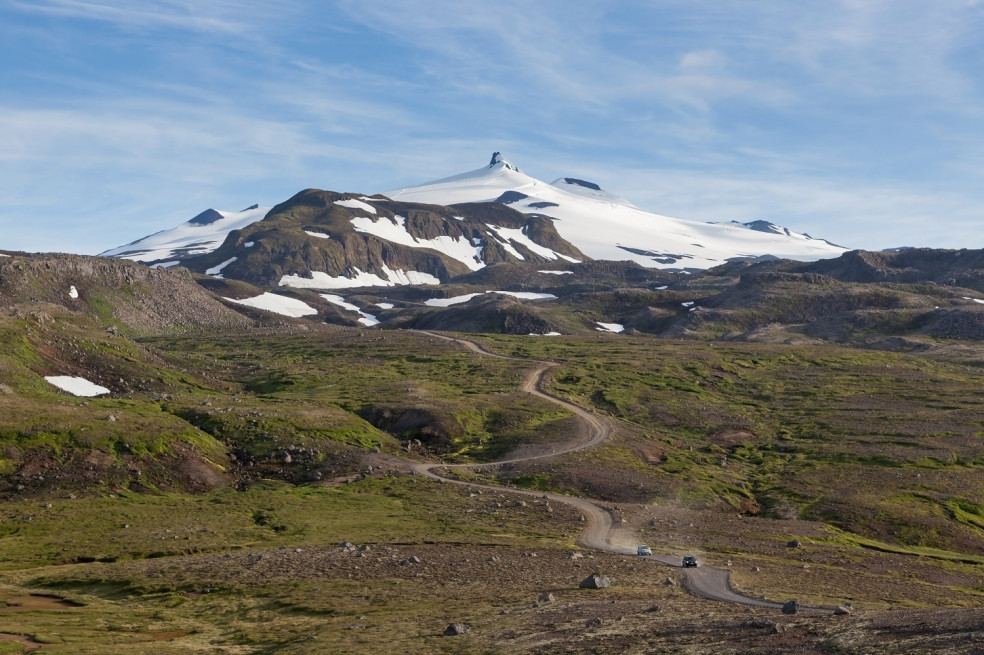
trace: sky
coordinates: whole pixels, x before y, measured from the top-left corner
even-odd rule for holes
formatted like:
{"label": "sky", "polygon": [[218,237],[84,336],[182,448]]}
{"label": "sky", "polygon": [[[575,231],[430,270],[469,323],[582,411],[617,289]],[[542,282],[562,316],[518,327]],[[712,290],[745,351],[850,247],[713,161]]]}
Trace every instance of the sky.
{"label": "sky", "polygon": [[496,150],[532,177],[549,182],[559,177],[585,178],[651,212],[697,221],[766,220],[852,248],[877,249],[904,246],[982,249],[984,209],[984,0],[426,0],[0,0],[0,249],[95,254],[184,222],[207,208],[236,211],[256,203],[270,207],[309,187],[372,194],[481,168]]}

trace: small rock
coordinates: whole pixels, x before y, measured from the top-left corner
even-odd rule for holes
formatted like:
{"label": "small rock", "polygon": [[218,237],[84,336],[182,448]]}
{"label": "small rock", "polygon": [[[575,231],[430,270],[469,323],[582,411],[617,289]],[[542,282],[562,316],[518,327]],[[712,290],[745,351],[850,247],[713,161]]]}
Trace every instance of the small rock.
{"label": "small rock", "polygon": [[766,634],[772,635],[773,634],[784,634],[786,631],[786,626],[782,624],[778,623],[770,623],[766,630]]}
{"label": "small rock", "polygon": [[659,604],[656,604],[651,606],[645,610],[645,612],[650,613],[654,613],[661,612],[662,608]]}
{"label": "small rock", "polygon": [[583,554],[579,552],[572,552],[569,557],[572,560],[578,560],[583,558]]}
{"label": "small rock", "polygon": [[852,610],[850,607],[843,605],[837,606],[834,610],[833,615],[848,615],[852,614]]}
{"label": "small rock", "polygon": [[669,586],[671,587],[676,586],[677,583],[675,579],[667,577],[664,582],[664,585]]}
{"label": "small rock", "polygon": [[444,636],[455,636],[464,634],[469,631],[468,627],[462,624],[458,623],[449,624],[443,633]]}
{"label": "small rock", "polygon": [[603,620],[599,617],[594,617],[594,618],[587,620],[585,625],[590,628],[599,627],[603,624]]}
{"label": "small rock", "polygon": [[544,592],[539,596],[538,601],[541,602],[555,602],[555,597],[552,593],[548,592]]}
{"label": "small rock", "polygon": [[782,610],[782,614],[797,614],[799,609],[798,600],[789,600],[783,605]]}
{"label": "small rock", "polygon": [[801,543],[799,539],[793,539],[787,542],[787,546],[791,548],[797,548],[801,547]]}
{"label": "small rock", "polygon": [[105,420],[111,422],[116,422],[117,419],[115,415],[110,414],[110,415],[107,416]]}

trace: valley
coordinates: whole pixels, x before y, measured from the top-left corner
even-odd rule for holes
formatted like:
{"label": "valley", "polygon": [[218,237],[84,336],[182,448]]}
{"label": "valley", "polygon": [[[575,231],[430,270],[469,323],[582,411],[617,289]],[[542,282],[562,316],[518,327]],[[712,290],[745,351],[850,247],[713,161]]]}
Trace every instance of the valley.
{"label": "valley", "polygon": [[[696,652],[856,651],[899,652],[975,652],[981,587],[979,356],[973,343],[939,344],[921,353],[862,350],[826,343],[746,343],[659,339],[610,333],[561,337],[468,335],[496,358],[468,350],[451,335],[334,326],[273,315],[252,315],[249,327],[133,334],[105,329],[105,317],[36,304],[4,314],[3,405],[4,484],[1,630],[44,652],[406,652],[587,652],[689,649]],[[754,598],[819,606],[852,605],[848,616],[737,606],[688,595],[680,568],[578,545],[585,512],[552,500],[559,495],[595,499],[612,519],[611,547],[626,553],[645,542],[657,553],[697,555],[702,564],[728,570],[735,588]],[[591,449],[561,453],[582,424],[573,410],[519,390],[539,360],[557,364],[543,371],[542,390],[613,422],[610,438]],[[114,390],[105,397],[75,398],[43,383],[42,374],[73,373]],[[595,571],[613,580],[609,589],[579,590],[579,582]],[[60,609],[31,609],[21,598],[64,598]],[[412,473],[444,464],[437,470],[466,484],[448,484]],[[441,635],[451,622],[470,627],[462,636]],[[495,467],[448,468],[513,459]]]}

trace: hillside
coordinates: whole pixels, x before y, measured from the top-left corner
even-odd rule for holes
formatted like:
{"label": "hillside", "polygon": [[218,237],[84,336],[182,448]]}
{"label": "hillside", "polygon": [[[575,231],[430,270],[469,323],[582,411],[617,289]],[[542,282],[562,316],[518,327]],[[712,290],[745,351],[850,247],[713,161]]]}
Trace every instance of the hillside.
{"label": "hillside", "polygon": [[[0,257],[0,525],[7,583],[0,587],[0,631],[44,652],[73,652],[80,644],[110,653],[122,634],[129,653],[214,649],[362,652],[378,637],[402,649],[495,652],[592,652],[644,643],[651,649],[765,653],[790,645],[839,643],[874,653],[887,644],[911,652],[974,652],[984,518],[980,500],[979,371],[984,352],[970,327],[979,315],[973,251],[890,254],[849,253],[832,261],[736,263],[690,276],[614,262],[501,262],[463,273],[443,286],[351,290],[332,299],[311,289],[266,288],[178,267],[159,270],[116,259],[47,255]],[[851,604],[846,616],[738,607],[683,593],[687,572],[623,554],[640,542],[675,564],[683,554],[697,554],[702,571],[718,570],[748,597],[823,607]],[[590,502],[611,524],[606,549],[585,548],[580,540],[586,512],[567,502]],[[472,346],[399,325],[481,332]],[[357,327],[348,301],[379,308],[379,327]],[[615,579],[610,591],[577,588],[593,570]],[[472,628],[460,639],[440,636],[453,621]],[[284,316],[296,302],[313,312]],[[266,298],[252,307],[227,299]],[[496,465],[452,470],[444,464]]]}

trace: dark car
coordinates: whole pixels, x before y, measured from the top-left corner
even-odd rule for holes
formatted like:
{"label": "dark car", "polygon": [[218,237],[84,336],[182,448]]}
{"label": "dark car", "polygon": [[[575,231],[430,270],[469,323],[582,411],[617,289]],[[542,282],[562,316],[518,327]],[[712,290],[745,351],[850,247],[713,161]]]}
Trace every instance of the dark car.
{"label": "dark car", "polygon": [[682,567],[698,567],[697,561],[695,557],[691,555],[683,556],[683,560]]}

